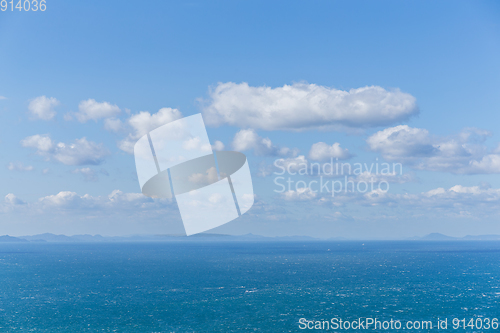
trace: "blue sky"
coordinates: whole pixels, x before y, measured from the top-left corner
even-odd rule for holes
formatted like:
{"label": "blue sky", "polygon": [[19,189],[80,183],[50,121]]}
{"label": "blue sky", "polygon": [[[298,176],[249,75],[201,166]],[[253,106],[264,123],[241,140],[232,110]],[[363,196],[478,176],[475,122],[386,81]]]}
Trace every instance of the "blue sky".
{"label": "blue sky", "polygon": [[[210,113],[216,120],[207,123],[210,140],[223,142],[226,150],[242,150],[249,157],[257,203],[247,215],[213,231],[237,234],[340,236],[355,238],[398,238],[437,232],[453,235],[500,233],[500,157],[498,128],[500,113],[500,5],[493,1],[403,1],[233,2],[168,2],[86,1],[81,3],[48,0],[46,12],[0,12],[0,98],[1,196],[0,234],[24,235],[44,232],[105,234],[178,233],[182,231],[177,209],[172,203],[141,197],[133,157],[122,144],[136,140],[140,133],[129,121],[145,110],[151,115],[144,122],[167,121],[175,108],[184,116],[202,113],[206,119]],[[312,145],[322,142],[340,149],[321,150],[322,156],[342,157],[346,163],[402,162],[405,174],[390,179],[390,190],[384,194],[354,193],[333,199],[326,193],[275,193],[273,161],[282,157],[290,162],[302,156],[310,163]],[[260,122],[247,116],[273,109],[276,104],[291,115]],[[352,106],[361,101],[368,108],[368,115],[357,115]],[[298,97],[304,90],[316,99],[308,104]],[[347,104],[336,105],[331,98],[347,94]],[[360,97],[351,91],[367,87],[370,97]],[[233,95],[241,98],[241,105],[228,103]],[[219,94],[216,89],[235,84]],[[387,107],[398,111],[387,117]],[[389,107],[382,101],[390,95]],[[287,119],[297,119],[291,126]]]}

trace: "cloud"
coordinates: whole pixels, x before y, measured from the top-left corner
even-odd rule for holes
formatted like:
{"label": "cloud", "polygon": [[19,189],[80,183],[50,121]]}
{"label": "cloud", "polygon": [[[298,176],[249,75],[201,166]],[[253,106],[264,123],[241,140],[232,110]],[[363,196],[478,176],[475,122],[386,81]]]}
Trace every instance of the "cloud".
{"label": "cloud", "polygon": [[392,173],[386,174],[376,173],[372,173],[368,171],[363,171],[362,173],[353,177],[348,178],[356,183],[361,182],[372,183],[370,182],[377,183],[385,182],[390,183],[396,183],[400,184],[412,182],[417,181],[413,173],[399,174],[393,171]]}
{"label": "cloud", "polygon": [[26,202],[16,197],[14,194],[10,193],[6,195],[4,199],[5,203],[6,204],[10,206],[22,205],[26,204]]}
{"label": "cloud", "polygon": [[218,176],[217,171],[215,167],[211,167],[204,173],[196,173],[192,174],[188,177],[188,181],[194,184],[201,186],[199,187],[204,186],[212,184],[218,181]]}
{"label": "cloud", "polygon": [[293,156],[297,155],[298,151],[286,147],[280,148],[272,144],[272,141],[268,138],[263,138],[258,135],[254,130],[250,129],[246,130],[244,129],[237,132],[234,138],[232,145],[234,150],[239,151],[254,150],[254,153],[259,156]]}
{"label": "cloud", "polygon": [[49,120],[53,118],[56,114],[54,107],[58,106],[60,103],[56,98],[52,97],[48,98],[45,96],[39,96],[34,99],[29,103],[28,108],[32,117],[35,119]]}
{"label": "cloud", "polygon": [[491,134],[483,130],[472,128],[467,128],[457,135],[448,137],[432,136],[426,129],[414,128],[404,125],[393,127],[385,129],[374,134],[367,139],[367,144],[372,151],[379,152],[386,160],[400,162],[419,170],[424,170],[450,172],[456,174],[481,174],[500,173],[500,155],[495,150],[489,151],[483,143]]}
{"label": "cloud", "polygon": [[103,118],[107,118],[117,116],[121,111],[117,105],[113,105],[107,102],[98,102],[93,99],[88,99],[80,102],[78,107],[79,111],[73,114],[79,122],[84,123],[90,120],[97,120]]}
{"label": "cloud", "polygon": [[344,149],[340,147],[340,143],[335,143],[331,146],[323,142],[320,142],[313,144],[309,152],[309,159],[317,161],[324,161],[328,160],[332,158],[345,159],[352,157],[348,150],[349,149]]}
{"label": "cloud", "polygon": [[2,96],[0,96],[0,100],[6,100],[7,98],[8,97]]}
{"label": "cloud", "polygon": [[10,171],[30,171],[34,170],[34,167],[30,165],[25,166],[24,164],[20,162],[15,162],[17,163],[10,162],[7,167]]}
{"label": "cloud", "polygon": [[[77,174],[81,174],[86,182],[94,182],[98,181],[98,172],[95,170],[88,167],[83,167],[85,168],[78,168],[72,171],[72,173]],[[103,169],[101,169],[100,173],[106,175],[110,175]]]}
{"label": "cloud", "polygon": [[270,130],[299,130],[320,128],[327,129],[344,127],[357,128],[363,128],[389,125],[403,121],[418,113],[415,97],[396,89],[389,91],[377,86],[369,86],[345,91],[314,84],[300,83],[274,88],[264,86],[252,87],[245,83],[238,84],[231,82],[219,84],[209,91],[209,100],[201,101],[204,117],[208,125],[218,126],[225,124],[246,128]]}
{"label": "cloud", "polygon": [[45,153],[51,151],[54,147],[54,143],[50,138],[48,135],[33,135],[22,140],[21,143],[23,147],[35,148],[39,154]]}
{"label": "cloud", "polygon": [[[126,122],[126,124],[120,124],[124,128],[130,132],[127,137],[118,143],[118,147],[124,151],[133,154],[133,148],[137,140],[141,137],[154,129],[171,122],[182,118],[182,114],[179,110],[170,108],[162,108],[156,113],[152,114],[146,111],[142,111],[137,114],[132,115]],[[113,126],[119,128],[118,123]],[[109,130],[112,126],[108,125]]]}
{"label": "cloud", "polygon": [[290,190],[283,193],[282,194],[285,200],[290,201],[306,201],[314,199],[317,197],[317,193],[316,193],[309,188],[305,187],[303,188],[299,188],[294,191],[295,190]]}
{"label": "cloud", "polygon": [[119,190],[115,190],[106,196],[79,195],[75,192],[69,191],[62,191],[56,194],[42,197],[36,202],[31,205],[34,210],[57,212],[71,211],[75,213],[80,212],[85,214],[90,211],[94,214],[119,214],[126,211],[135,215],[147,213],[150,217],[155,212],[159,218],[166,207],[171,205],[172,201],[168,199],[152,199],[143,195],[142,193],[125,193]]}
{"label": "cloud", "polygon": [[118,132],[123,130],[124,128],[124,126],[121,120],[113,117],[114,118],[108,118],[104,120],[104,128],[109,131],[114,132]]}
{"label": "cloud", "polygon": [[24,147],[36,149],[36,153],[49,159],[52,159],[60,162],[66,165],[96,165],[101,164],[110,153],[102,144],[98,144],[88,140],[84,137],[80,139],[76,139],[74,143],[70,144],[66,144],[61,142],[57,143],[52,140],[48,135],[33,135],[22,140],[20,144]]}
{"label": "cloud", "polygon": [[39,201],[43,206],[62,207],[75,207],[80,201],[89,198],[87,197],[79,197],[76,192],[66,191],[62,191],[55,195],[51,195],[40,198]]}
{"label": "cloud", "polygon": [[26,229],[33,233],[42,233],[49,232],[59,234],[92,234],[117,235],[170,233],[180,235],[184,233],[182,221],[175,201],[171,199],[152,199],[140,193],[125,193],[119,190],[114,190],[108,195],[100,195],[80,194],[74,191],[60,191],[59,193],[43,196],[33,201],[25,202],[12,193],[8,194],[0,204],[0,214],[8,214],[2,219],[6,223],[1,227],[9,233],[25,234]]}
{"label": "cloud", "polygon": [[215,141],[215,142],[212,146],[212,150],[220,151],[224,150],[225,146],[221,141]]}

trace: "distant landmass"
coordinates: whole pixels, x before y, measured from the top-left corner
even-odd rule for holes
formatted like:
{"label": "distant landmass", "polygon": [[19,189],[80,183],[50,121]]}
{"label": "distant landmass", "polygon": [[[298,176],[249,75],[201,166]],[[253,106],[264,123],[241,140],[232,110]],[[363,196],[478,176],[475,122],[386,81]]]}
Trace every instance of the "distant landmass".
{"label": "distant landmass", "polygon": [[412,237],[407,240],[436,241],[461,241],[459,240],[466,241],[495,241],[500,240],[500,235],[478,235],[474,236],[472,235],[468,235],[464,237],[455,237],[449,236],[439,233],[432,233],[422,237]]}
{"label": "distant landmass", "polygon": [[2,236],[0,236],[0,243],[5,242],[27,242],[29,241],[21,238],[19,238],[6,235]]}
{"label": "distant landmass", "polygon": [[[361,241],[358,239],[350,239],[342,237],[336,237],[327,239],[323,239],[306,236],[288,236],[270,237],[252,234],[240,235],[232,235],[208,233],[202,233],[190,236],[180,235],[144,235],[122,236],[115,236],[87,235],[89,234],[68,236],[49,233],[35,235],[14,237],[8,235],[0,236],[0,243],[25,243],[32,242],[69,243],[116,242],[164,242],[187,241]],[[453,237],[438,233],[432,233],[422,237],[412,237],[403,240],[412,241],[500,241],[500,235],[468,235],[464,237]]]}

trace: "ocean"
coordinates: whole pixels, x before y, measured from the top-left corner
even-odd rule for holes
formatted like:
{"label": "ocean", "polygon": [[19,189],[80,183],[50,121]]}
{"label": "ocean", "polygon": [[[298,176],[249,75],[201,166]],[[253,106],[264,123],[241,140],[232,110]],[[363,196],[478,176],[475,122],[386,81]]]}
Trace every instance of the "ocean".
{"label": "ocean", "polygon": [[[281,332],[318,331],[318,322],[331,331],[358,331],[350,329],[333,329],[333,323],[341,319],[351,324],[369,318],[381,321],[400,320],[403,326],[410,321],[432,321],[432,329],[415,329],[411,332],[438,332],[437,321],[447,319],[447,331],[475,332],[498,331],[492,328],[485,330],[470,326],[453,330],[453,319],[466,319],[465,325],[478,318],[484,323],[500,316],[500,242],[423,242],[419,241],[391,242],[329,242],[323,241],[307,242],[181,241],[177,242],[119,243],[0,243],[0,332],[238,332],[242,331]],[[387,331],[383,328],[371,331]]]}

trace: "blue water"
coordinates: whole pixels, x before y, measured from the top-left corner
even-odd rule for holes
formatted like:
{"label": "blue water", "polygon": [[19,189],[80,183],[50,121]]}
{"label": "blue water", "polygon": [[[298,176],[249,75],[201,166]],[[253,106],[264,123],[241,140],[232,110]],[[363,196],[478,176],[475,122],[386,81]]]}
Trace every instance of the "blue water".
{"label": "blue water", "polygon": [[41,244],[0,244],[0,332],[7,332],[222,332],[250,331],[271,332],[299,332],[299,319],[330,320],[333,316],[352,320],[361,317],[377,317],[381,319],[419,320],[449,317],[500,317],[500,242],[360,242],[177,242],[173,243]]}

